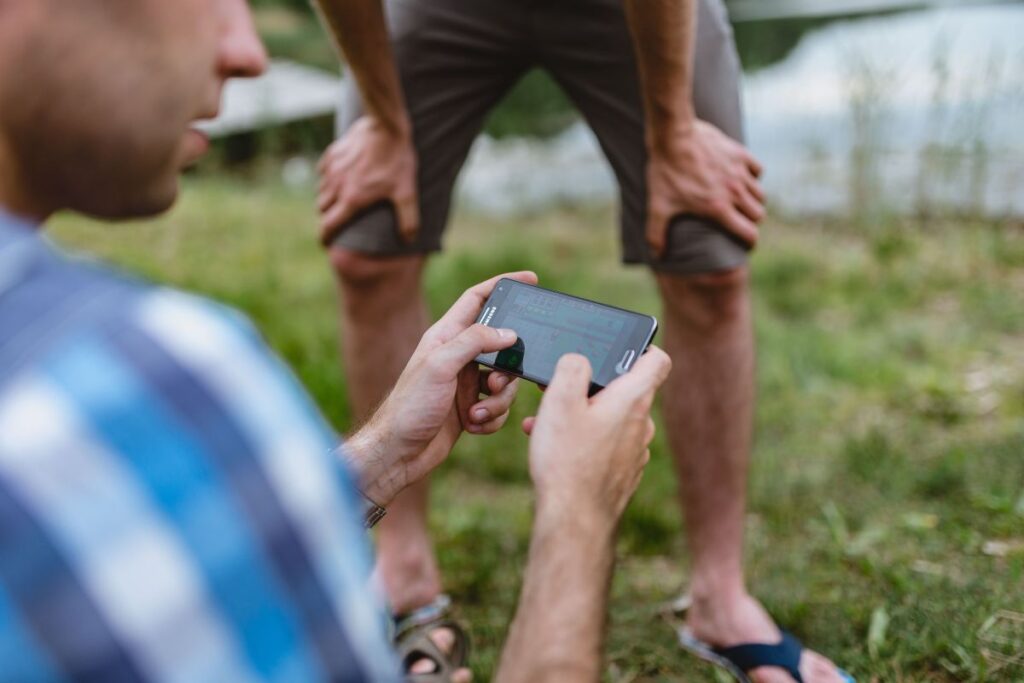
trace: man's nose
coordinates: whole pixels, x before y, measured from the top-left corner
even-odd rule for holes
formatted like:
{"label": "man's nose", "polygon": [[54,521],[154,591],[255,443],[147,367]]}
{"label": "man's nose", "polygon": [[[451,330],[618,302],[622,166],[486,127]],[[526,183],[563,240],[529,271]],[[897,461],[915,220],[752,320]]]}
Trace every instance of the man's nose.
{"label": "man's nose", "polygon": [[255,29],[253,18],[246,0],[219,0],[223,14],[223,30],[220,47],[219,66],[222,75],[226,78],[242,77],[243,78],[260,76],[268,67],[268,55]]}

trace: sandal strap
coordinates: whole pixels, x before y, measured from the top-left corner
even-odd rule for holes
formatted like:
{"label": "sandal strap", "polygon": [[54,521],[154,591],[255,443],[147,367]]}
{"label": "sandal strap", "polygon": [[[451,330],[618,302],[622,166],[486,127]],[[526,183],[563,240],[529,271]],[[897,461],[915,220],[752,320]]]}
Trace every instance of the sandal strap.
{"label": "sandal strap", "polygon": [[395,637],[395,641],[399,640],[403,633],[415,627],[430,624],[445,618],[449,614],[452,602],[450,597],[446,594],[439,594],[434,600],[425,605],[408,612],[393,616]]}
{"label": "sandal strap", "polygon": [[[452,674],[458,669],[465,665],[466,645],[465,634],[456,623],[448,621],[443,621],[427,626],[417,627],[410,631],[404,639],[398,643],[398,650],[407,681],[418,683],[450,683]],[[439,649],[430,636],[431,631],[438,628],[450,629],[456,635],[452,653],[446,654]],[[409,673],[412,664],[423,659],[433,662],[435,670],[428,673]]]}
{"label": "sandal strap", "polygon": [[775,644],[751,643],[722,648],[713,648],[714,652],[720,656],[730,661],[745,672],[761,667],[777,667],[783,669],[799,683],[804,683],[799,668],[803,647],[799,640],[790,633],[783,631],[781,641]]}
{"label": "sandal strap", "polygon": [[[422,659],[428,659],[435,664],[436,670],[428,674],[406,674],[406,680],[418,683],[449,683],[454,672],[465,665],[469,655],[469,638],[464,629],[457,623],[447,618],[451,605],[450,597],[442,594],[429,604],[405,614],[395,616],[395,634],[393,640],[402,662],[403,668],[407,671],[413,662]],[[441,652],[430,636],[435,631],[443,628],[452,632],[454,639],[452,651],[447,654]]]}

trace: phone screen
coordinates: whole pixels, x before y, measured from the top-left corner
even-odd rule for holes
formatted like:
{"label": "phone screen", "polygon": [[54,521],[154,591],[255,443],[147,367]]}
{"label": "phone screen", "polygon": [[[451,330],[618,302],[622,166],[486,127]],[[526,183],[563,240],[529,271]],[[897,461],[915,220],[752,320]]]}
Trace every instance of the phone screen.
{"label": "phone screen", "polygon": [[653,318],[621,309],[509,280],[501,280],[481,315],[481,321],[493,326],[513,329],[519,338],[515,346],[498,353],[481,357],[481,362],[520,374],[529,379],[545,384],[549,381],[561,356],[567,353],[578,353],[587,357],[591,364],[595,384],[603,386],[630,367],[632,363],[645,349],[653,335],[656,324]]}

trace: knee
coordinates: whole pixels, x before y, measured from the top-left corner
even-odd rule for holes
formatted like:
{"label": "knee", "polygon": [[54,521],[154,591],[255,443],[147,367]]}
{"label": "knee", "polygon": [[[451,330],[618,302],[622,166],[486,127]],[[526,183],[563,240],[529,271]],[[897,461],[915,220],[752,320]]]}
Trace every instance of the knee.
{"label": "knee", "polygon": [[375,289],[399,279],[418,276],[422,257],[378,257],[343,248],[331,248],[328,253],[330,265],[341,285],[348,289]]}
{"label": "knee", "polygon": [[745,316],[748,308],[748,267],[743,266],[718,272],[689,275],[658,275],[658,281],[667,315],[671,319],[688,327],[705,332],[711,332],[733,323]]}
{"label": "knee", "polygon": [[369,308],[380,312],[382,306],[389,306],[388,300],[396,298],[400,299],[415,293],[422,269],[423,256],[377,257],[346,249],[333,248],[328,251],[329,262],[338,282],[346,309],[354,313],[363,308]]}

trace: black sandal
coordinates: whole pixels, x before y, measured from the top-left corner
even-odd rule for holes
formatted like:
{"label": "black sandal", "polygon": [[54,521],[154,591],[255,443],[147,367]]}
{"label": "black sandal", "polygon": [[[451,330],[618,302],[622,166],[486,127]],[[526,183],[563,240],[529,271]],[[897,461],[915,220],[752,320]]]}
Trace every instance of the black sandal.
{"label": "black sandal", "polygon": [[[798,683],[804,683],[799,667],[803,651],[803,647],[799,640],[784,630],[779,643],[745,643],[727,647],[716,647],[698,639],[685,624],[685,613],[690,604],[688,596],[682,596],[662,609],[662,615],[675,630],[681,648],[701,659],[710,663],[727,672],[739,683],[752,683],[746,673],[759,667],[775,667],[783,669]],[[855,683],[855,679],[841,668],[837,672],[848,683]]]}

